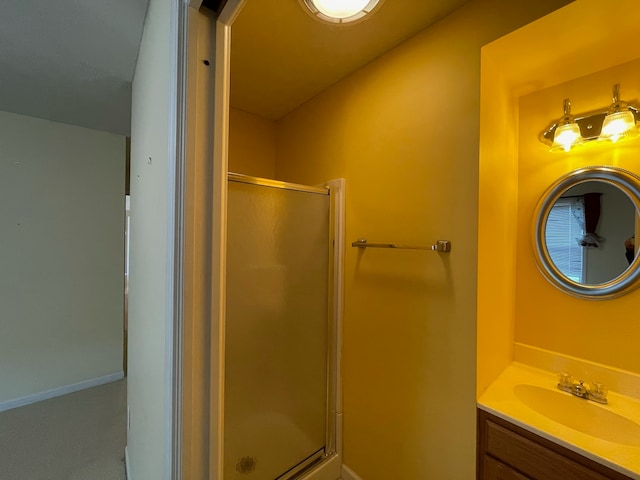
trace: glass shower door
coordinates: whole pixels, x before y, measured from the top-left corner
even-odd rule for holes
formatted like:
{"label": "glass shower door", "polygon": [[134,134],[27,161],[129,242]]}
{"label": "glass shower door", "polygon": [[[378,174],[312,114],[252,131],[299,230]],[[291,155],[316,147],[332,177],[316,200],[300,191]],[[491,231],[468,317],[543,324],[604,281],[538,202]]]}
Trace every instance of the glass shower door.
{"label": "glass shower door", "polygon": [[327,408],[327,364],[329,237],[330,200],[327,192],[301,191],[230,180],[228,202],[227,292],[225,360],[225,391],[224,480],[274,480],[295,469],[299,464],[322,454],[325,448]]}

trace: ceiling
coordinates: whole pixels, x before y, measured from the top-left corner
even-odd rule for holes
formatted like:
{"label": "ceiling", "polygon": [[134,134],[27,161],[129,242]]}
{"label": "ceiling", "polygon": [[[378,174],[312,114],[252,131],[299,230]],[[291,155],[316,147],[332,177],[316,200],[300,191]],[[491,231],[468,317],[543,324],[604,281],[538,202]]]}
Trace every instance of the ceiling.
{"label": "ceiling", "polygon": [[303,10],[300,0],[247,0],[232,28],[231,69],[231,106],[270,119],[280,118],[346,76],[453,11],[468,0],[384,0],[371,17],[355,24],[333,25],[323,23],[313,18]]}
{"label": "ceiling", "polygon": [[0,29],[0,110],[126,135],[130,133],[131,86],[148,0],[1,0]]}
{"label": "ceiling", "polygon": [[[126,135],[130,133],[131,86],[148,0],[1,0],[0,31],[0,110]],[[321,23],[304,11],[299,0],[248,0],[232,30],[232,77],[231,102],[234,107],[271,119],[280,118],[325,89],[457,8],[468,0],[385,0],[370,18],[355,24],[340,26]]]}

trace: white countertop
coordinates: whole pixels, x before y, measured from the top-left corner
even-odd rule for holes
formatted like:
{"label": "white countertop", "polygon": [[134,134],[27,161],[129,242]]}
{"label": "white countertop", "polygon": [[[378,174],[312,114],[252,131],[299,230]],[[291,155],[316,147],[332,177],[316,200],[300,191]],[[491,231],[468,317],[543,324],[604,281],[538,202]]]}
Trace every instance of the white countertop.
{"label": "white countertop", "polygon": [[[481,396],[478,402],[478,407],[484,410],[576,452],[634,479],[640,480],[640,438],[637,445],[626,445],[597,438],[554,421],[523,403],[516,394],[514,388],[518,385],[530,385],[562,393],[556,388],[558,375],[513,361]],[[593,404],[619,415],[640,425],[640,400],[610,392],[608,395],[609,405]],[[585,418],[585,423],[590,420]]]}

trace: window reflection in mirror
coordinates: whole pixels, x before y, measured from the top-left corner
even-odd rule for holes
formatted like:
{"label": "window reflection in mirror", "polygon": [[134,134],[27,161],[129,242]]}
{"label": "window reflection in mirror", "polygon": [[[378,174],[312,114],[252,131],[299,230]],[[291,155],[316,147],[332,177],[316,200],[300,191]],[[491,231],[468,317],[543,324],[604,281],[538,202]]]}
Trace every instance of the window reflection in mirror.
{"label": "window reflection in mirror", "polygon": [[635,250],[633,246],[636,220],[636,212],[632,201],[623,191],[608,182],[593,180],[581,183],[567,190],[555,203],[549,212],[546,223],[546,245],[552,261],[564,276],[576,282],[587,285],[595,285],[605,283],[614,279],[623,273],[628,267],[635,254]]}
{"label": "window reflection in mirror", "polygon": [[580,196],[571,196],[558,199],[549,213],[546,225],[546,244],[551,259],[560,271],[568,278],[579,283],[585,283],[585,258],[586,249],[581,246],[578,240],[584,235],[584,198]]}

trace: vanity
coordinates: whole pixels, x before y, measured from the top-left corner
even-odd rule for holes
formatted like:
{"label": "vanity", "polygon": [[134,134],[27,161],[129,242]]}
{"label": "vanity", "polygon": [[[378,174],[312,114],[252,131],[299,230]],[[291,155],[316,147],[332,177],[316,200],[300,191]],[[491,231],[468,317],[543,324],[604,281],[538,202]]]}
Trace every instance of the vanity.
{"label": "vanity", "polygon": [[609,404],[600,405],[559,390],[556,386],[557,377],[552,373],[514,361],[478,400],[478,479],[489,480],[535,479],[546,480],[569,480],[640,479],[640,400],[613,392],[609,393]]}
{"label": "vanity", "polygon": [[478,469],[478,478],[486,480],[523,480],[533,478],[543,478],[547,480],[556,480],[579,479],[583,480],[630,479],[630,477],[620,473],[562,446],[481,409],[478,409],[478,438],[479,446]]}

